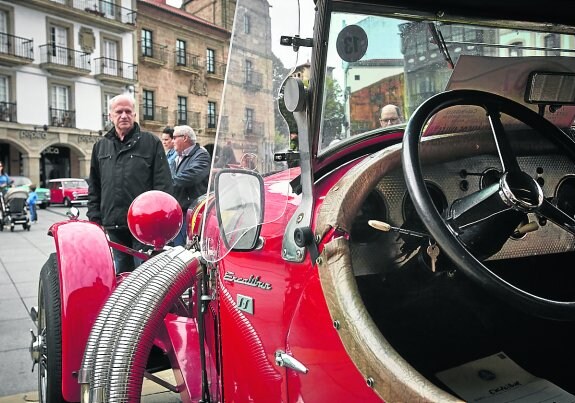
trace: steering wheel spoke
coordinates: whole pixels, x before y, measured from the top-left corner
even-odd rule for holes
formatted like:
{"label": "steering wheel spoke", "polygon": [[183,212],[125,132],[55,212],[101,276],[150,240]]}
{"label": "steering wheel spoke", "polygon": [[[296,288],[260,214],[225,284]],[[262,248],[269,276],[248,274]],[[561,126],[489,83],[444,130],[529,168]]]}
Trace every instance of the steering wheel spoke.
{"label": "steering wheel spoke", "polygon": [[564,212],[556,206],[546,199],[545,199],[542,204],[538,211],[538,213],[571,234],[575,235],[575,219]]}
{"label": "steering wheel spoke", "polygon": [[501,121],[501,116],[499,110],[491,106],[487,111],[488,117],[492,131],[504,172],[519,172],[520,168],[516,157],[513,151],[504,127]]}

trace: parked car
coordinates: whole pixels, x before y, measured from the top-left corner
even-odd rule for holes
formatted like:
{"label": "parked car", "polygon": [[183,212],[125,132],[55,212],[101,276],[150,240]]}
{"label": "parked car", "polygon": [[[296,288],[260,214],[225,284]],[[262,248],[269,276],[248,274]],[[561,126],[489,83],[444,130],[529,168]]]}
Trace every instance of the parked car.
{"label": "parked car", "polygon": [[[50,191],[46,188],[41,187],[36,183],[36,192],[38,196],[37,204],[42,210],[49,206],[51,202],[50,195]],[[33,183],[30,178],[22,176],[10,176],[10,179],[13,180],[12,187],[26,189],[24,190],[29,191],[29,185]]]}
{"label": "parked car", "polygon": [[[571,402],[575,401],[575,269],[575,141],[570,129],[575,117],[575,21],[572,0],[529,1],[519,0],[236,0],[236,18],[219,112],[216,157],[229,141],[233,151],[257,154],[256,169],[224,168],[211,171],[211,191],[189,210],[187,247],[165,247],[177,231],[181,213],[169,194],[146,192],[134,201],[127,218],[131,232],[155,251],[136,271],[116,277],[106,233],[96,224],[73,218],[50,228],[57,250],[40,270],[38,334],[30,351],[39,371],[40,401],[131,402],[140,400],[143,378],[154,379],[152,372],[165,365],[173,368],[175,384],[163,386],[179,393],[183,402]],[[274,154],[297,131],[299,151]],[[386,104],[396,105],[394,118],[379,113]],[[289,115],[291,128],[280,117]]]}
{"label": "parked car", "polygon": [[52,204],[63,204],[67,207],[74,205],[86,205],[88,201],[88,184],[85,179],[77,178],[59,178],[49,180],[48,185],[50,192],[50,199]]}

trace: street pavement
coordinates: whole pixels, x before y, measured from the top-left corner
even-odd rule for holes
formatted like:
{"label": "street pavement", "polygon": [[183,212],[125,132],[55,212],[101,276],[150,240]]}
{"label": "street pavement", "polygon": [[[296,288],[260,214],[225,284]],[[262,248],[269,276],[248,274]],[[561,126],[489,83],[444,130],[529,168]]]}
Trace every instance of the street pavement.
{"label": "street pavement", "polygon": [[[42,266],[51,253],[55,252],[55,246],[52,238],[46,234],[51,224],[67,219],[65,215],[67,208],[54,206],[47,209],[38,211],[38,223],[33,225],[30,231],[24,231],[20,225],[12,233],[7,227],[0,234],[0,403],[33,402],[37,401],[37,367],[32,374],[32,363],[28,349],[31,340],[30,329],[36,330],[36,326],[29,316],[30,308],[37,305],[38,285],[39,274]],[[149,381],[144,381],[142,402],[180,402],[179,395],[168,391]],[[165,371],[157,375],[174,384],[172,371]],[[85,219],[86,208],[81,207],[80,219]]]}

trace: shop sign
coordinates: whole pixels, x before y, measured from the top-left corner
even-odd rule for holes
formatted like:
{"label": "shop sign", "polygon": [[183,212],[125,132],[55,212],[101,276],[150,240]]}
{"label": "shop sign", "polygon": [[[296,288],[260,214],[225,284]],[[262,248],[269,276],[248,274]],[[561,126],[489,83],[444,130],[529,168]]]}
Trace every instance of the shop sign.
{"label": "shop sign", "polygon": [[79,135],[78,138],[78,143],[95,143],[98,141],[100,137],[88,135]]}
{"label": "shop sign", "polygon": [[22,139],[26,139],[24,138],[31,139],[46,139],[46,132],[42,131],[42,132],[39,131],[21,130],[19,134],[19,138]]}

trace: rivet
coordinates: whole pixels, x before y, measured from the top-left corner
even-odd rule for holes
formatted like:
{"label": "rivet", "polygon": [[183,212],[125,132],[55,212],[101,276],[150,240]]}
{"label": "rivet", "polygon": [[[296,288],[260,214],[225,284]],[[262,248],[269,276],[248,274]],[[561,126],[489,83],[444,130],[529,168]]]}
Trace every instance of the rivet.
{"label": "rivet", "polygon": [[296,221],[298,223],[299,223],[303,220],[304,214],[302,213],[300,213],[297,218]]}
{"label": "rivet", "polygon": [[373,388],[375,383],[374,379],[372,377],[368,377],[366,380],[367,386],[371,388]]}
{"label": "rivet", "polygon": [[319,256],[316,260],[316,263],[319,265],[321,265],[323,261],[324,260],[320,257]]}
{"label": "rivet", "polygon": [[283,256],[287,256],[287,249],[283,249],[283,253],[282,251],[283,255]]}
{"label": "rivet", "polygon": [[302,252],[299,250],[297,250],[296,253],[297,258],[301,258],[302,256]]}
{"label": "rivet", "polygon": [[337,330],[341,329],[340,328],[340,322],[338,320],[334,320],[333,323],[334,328]]}
{"label": "rivet", "polygon": [[338,191],[339,190],[339,186],[335,186],[331,189],[334,191]]}
{"label": "rivet", "polygon": [[320,236],[321,235],[316,235],[315,238],[316,243],[319,243],[321,239]]}

